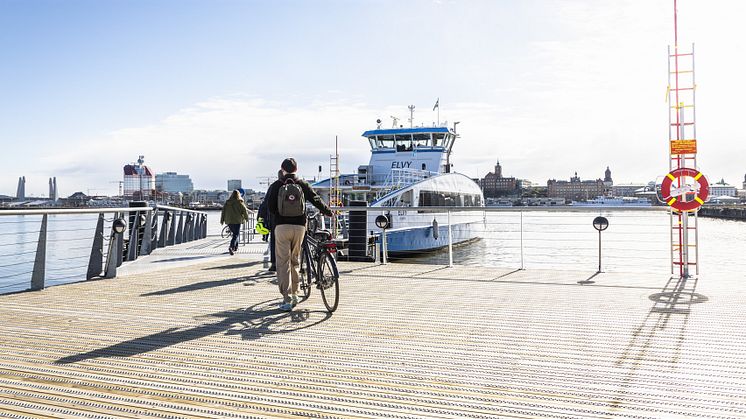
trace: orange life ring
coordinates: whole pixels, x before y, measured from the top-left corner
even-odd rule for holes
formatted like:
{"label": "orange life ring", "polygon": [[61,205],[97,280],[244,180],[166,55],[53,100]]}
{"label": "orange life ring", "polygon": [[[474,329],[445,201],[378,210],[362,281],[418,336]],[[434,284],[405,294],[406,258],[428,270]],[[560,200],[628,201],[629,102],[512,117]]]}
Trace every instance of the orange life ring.
{"label": "orange life ring", "polygon": [[[707,200],[709,193],[709,184],[706,178],[702,173],[695,169],[687,168],[679,168],[667,174],[664,178],[661,185],[661,193],[665,202],[674,209],[678,211],[696,211]],[[699,185],[699,189],[692,200],[685,201],[686,193],[677,197],[671,197],[671,190],[673,181],[681,177],[692,177]]]}

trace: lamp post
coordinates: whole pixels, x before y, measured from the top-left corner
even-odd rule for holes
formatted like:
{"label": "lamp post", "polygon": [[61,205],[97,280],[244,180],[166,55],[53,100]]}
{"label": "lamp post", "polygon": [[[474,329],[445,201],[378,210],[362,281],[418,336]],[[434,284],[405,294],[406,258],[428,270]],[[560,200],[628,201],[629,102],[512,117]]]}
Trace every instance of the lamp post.
{"label": "lamp post", "polygon": [[390,221],[388,216],[382,214],[376,217],[375,222],[376,226],[382,230],[382,249],[383,257],[382,262],[385,266],[387,263],[387,256],[386,233],[386,229],[390,227]]}
{"label": "lamp post", "polygon": [[599,216],[593,220],[593,224],[594,228],[598,231],[598,269],[597,273],[602,273],[601,266],[601,232],[608,228],[609,224],[608,220],[605,217]]}

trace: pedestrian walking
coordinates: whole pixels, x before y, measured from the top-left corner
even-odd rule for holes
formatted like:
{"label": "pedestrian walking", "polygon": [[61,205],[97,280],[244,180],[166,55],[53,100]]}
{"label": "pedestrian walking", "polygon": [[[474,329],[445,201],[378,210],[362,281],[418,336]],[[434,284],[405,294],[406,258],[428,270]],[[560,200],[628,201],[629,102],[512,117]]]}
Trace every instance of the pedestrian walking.
{"label": "pedestrian walking", "polygon": [[268,189],[267,196],[269,211],[273,220],[275,241],[276,263],[279,288],[283,300],[279,308],[285,311],[291,311],[298,301],[297,294],[299,283],[299,270],[301,248],[306,230],[306,202],[310,202],[326,216],[332,216],[332,211],[306,181],[296,176],[297,164],[294,158],[286,158],[281,165],[282,177],[273,183]]}
{"label": "pedestrian walking", "polygon": [[220,221],[221,225],[227,224],[231,231],[232,237],[229,246],[229,252],[231,256],[238,250],[238,246],[240,229],[241,224],[248,221],[248,212],[243,199],[238,190],[234,190],[226,201],[222,209]]}

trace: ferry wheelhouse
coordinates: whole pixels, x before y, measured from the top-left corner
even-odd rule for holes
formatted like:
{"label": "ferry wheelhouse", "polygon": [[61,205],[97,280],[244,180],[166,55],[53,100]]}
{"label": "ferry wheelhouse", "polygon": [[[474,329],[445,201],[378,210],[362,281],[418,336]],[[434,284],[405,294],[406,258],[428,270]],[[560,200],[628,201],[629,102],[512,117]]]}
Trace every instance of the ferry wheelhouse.
{"label": "ferry wheelhouse", "polygon": [[451,172],[450,153],[458,136],[454,129],[444,126],[381,129],[380,124],[377,129],[366,131],[361,135],[370,143],[371,155],[369,164],[359,166],[357,173],[340,175],[338,179],[325,179],[312,186],[327,199],[335,200],[338,195],[342,205],[348,205],[350,201],[366,201],[370,207],[380,207],[382,211],[368,211],[367,230],[378,235],[381,231],[373,222],[378,215],[386,213],[392,224],[387,231],[387,249],[394,253],[407,253],[438,249],[448,245],[448,224],[449,220],[454,244],[477,238],[483,229],[484,211],[453,211],[449,215],[447,211],[418,211],[412,208],[433,207],[484,207],[484,197],[480,188],[473,180],[462,174]]}

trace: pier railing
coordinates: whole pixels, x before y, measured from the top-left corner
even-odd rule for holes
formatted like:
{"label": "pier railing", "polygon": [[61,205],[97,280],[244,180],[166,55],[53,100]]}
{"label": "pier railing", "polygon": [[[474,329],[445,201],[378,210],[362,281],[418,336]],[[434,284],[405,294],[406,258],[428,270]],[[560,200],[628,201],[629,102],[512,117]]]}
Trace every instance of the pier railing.
{"label": "pier railing", "polygon": [[[599,266],[599,233],[593,226],[594,217],[603,216],[609,220],[609,228],[602,233],[603,239],[601,245],[604,271],[634,272],[655,270],[664,272],[670,269],[670,221],[666,207],[416,207],[352,207],[335,208],[349,223],[344,234],[355,236],[355,217],[349,213],[366,212],[365,224],[365,236],[369,244],[368,255],[381,261],[403,254],[383,254],[383,229],[371,226],[378,215],[387,214],[391,222],[387,235],[389,243],[398,231],[415,228],[419,230],[418,235],[434,242],[439,240],[441,250],[424,252],[406,251],[407,262],[430,263],[444,265],[468,265],[493,266],[520,269],[593,269]],[[459,243],[459,239],[464,237],[464,224],[469,224],[474,239]]]}
{"label": "pier railing", "polygon": [[51,285],[85,280],[116,277],[116,268],[126,261],[132,261],[143,255],[149,255],[154,249],[205,238],[207,230],[207,218],[204,212],[166,206],[143,207],[80,209],[47,209],[0,211],[0,293],[27,290],[39,290]]}

